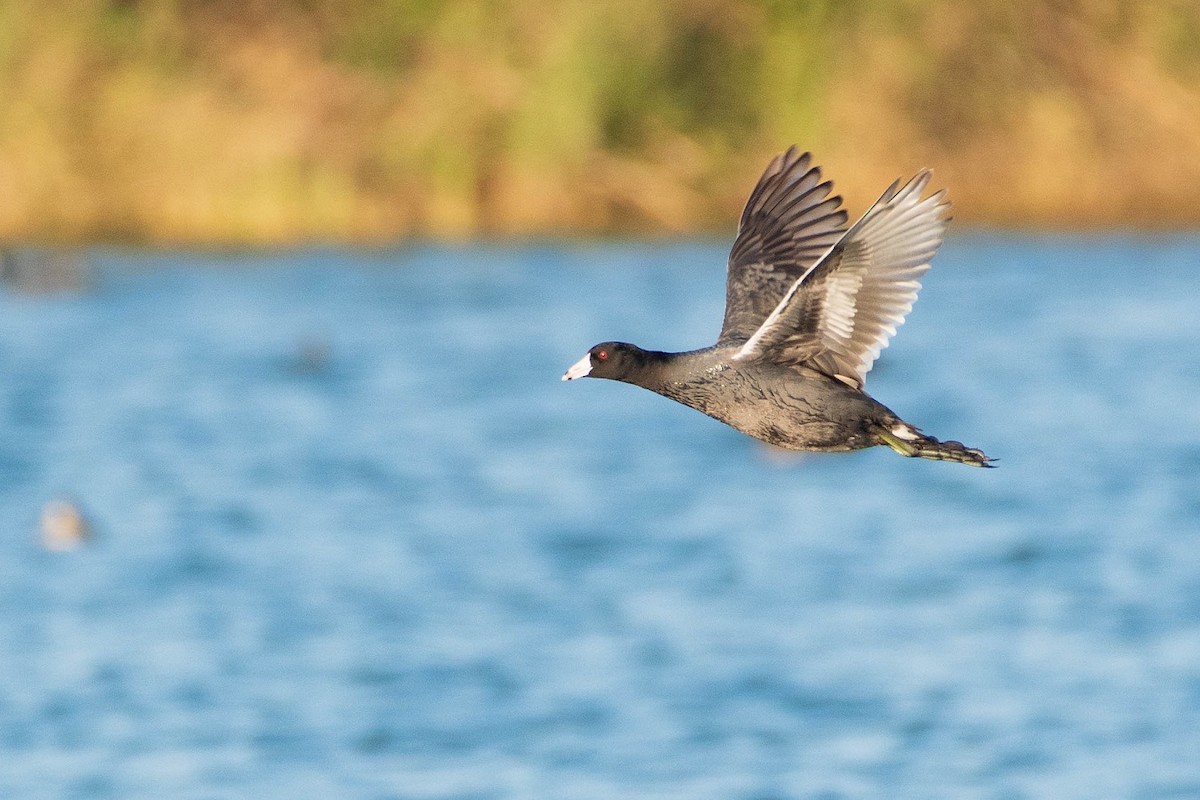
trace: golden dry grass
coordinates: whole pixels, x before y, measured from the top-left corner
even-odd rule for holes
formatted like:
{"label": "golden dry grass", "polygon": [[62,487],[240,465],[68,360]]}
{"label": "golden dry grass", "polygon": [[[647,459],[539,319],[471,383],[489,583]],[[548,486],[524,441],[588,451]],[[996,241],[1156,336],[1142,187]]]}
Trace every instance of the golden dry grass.
{"label": "golden dry grass", "polygon": [[0,236],[8,240],[128,240],[154,242],[277,243],[311,240],[383,241],[409,235],[728,231],[759,170],[773,152],[793,142],[814,151],[853,208],[860,210],[894,177],[930,165],[952,193],[957,218],[980,223],[1050,226],[1191,226],[1200,221],[1200,7],[1189,0],[1156,2],[888,0],[884,2],[809,2],[572,0],[203,2],[178,0],[42,2],[0,2]]}

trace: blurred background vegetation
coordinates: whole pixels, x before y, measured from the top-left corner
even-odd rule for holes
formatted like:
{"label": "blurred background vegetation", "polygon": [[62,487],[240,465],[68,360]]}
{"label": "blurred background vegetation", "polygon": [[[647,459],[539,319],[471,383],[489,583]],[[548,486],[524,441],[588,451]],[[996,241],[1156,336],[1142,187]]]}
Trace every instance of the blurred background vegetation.
{"label": "blurred background vegetation", "polygon": [[7,241],[105,241],[269,244],[302,241],[387,241],[407,236],[703,231],[731,234],[743,200],[771,154],[794,142],[814,152],[856,213],[894,178],[928,165],[951,191],[957,219],[988,224],[1047,226],[1193,226],[1200,221],[1200,4],[1192,0],[813,0],[480,0],[476,3],[416,0],[0,0],[0,237]]}

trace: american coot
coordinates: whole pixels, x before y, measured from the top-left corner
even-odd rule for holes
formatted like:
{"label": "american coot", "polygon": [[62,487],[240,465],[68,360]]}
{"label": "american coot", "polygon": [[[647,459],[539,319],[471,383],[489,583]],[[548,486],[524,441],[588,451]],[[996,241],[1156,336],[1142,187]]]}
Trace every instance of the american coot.
{"label": "american coot", "polygon": [[683,353],[649,351],[628,343],[608,342],[594,346],[563,378],[600,377],[634,384],[690,406],[760,440],[792,450],[841,452],[884,444],[902,455],[988,467],[992,460],[980,450],[926,436],[864,392],[866,374],[910,309],[946,229],[948,204],[943,190],[922,199],[931,175],[926,169],[905,184],[893,183],[859,221],[847,228],[848,216],[808,153],[798,154],[794,146],[772,160],[748,199],[729,260],[724,323],[715,346]]}

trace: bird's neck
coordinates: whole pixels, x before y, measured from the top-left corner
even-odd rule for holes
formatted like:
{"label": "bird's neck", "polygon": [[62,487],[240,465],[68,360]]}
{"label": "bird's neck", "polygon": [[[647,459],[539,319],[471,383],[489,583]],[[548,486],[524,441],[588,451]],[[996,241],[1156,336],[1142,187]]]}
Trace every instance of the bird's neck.
{"label": "bird's neck", "polygon": [[703,371],[705,365],[688,357],[704,351],[694,351],[679,353],[640,350],[637,354],[636,368],[628,375],[628,381],[654,392],[676,399],[675,394],[681,381],[686,382],[693,377],[693,372]]}

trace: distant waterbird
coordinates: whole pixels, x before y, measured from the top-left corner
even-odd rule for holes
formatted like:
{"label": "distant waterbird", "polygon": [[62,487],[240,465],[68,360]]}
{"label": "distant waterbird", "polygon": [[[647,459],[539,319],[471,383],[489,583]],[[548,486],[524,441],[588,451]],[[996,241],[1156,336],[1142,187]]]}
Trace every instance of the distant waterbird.
{"label": "distant waterbird", "polygon": [[330,342],[325,338],[310,336],[302,339],[296,344],[295,351],[289,365],[292,372],[305,375],[318,375],[327,371],[331,360],[332,350]]}
{"label": "distant waterbird", "polygon": [[0,249],[0,284],[18,292],[32,294],[63,294],[83,292],[87,289],[90,278],[89,264],[85,253],[77,248],[65,247],[36,247]]}
{"label": "distant waterbird", "polygon": [[41,543],[46,550],[60,552],[76,549],[86,544],[91,537],[91,529],[86,517],[78,505],[70,500],[56,499],[48,502],[43,506],[40,523]]}
{"label": "distant waterbird", "polygon": [[906,183],[894,182],[857,222],[847,228],[848,215],[809,154],[792,147],[772,160],[748,198],[728,262],[725,317],[715,346],[679,353],[651,351],[623,342],[598,343],[562,376],[565,381],[589,376],[632,383],[694,408],[753,437],[793,451],[840,452],[885,445],[901,455],[990,467],[992,460],[979,449],[925,435],[865,392],[866,374],[914,305],[923,275],[944,238],[950,206],[944,189],[922,198],[932,176],[926,169]]}

